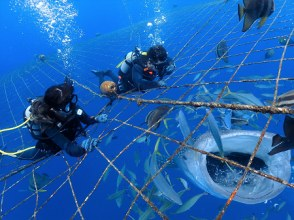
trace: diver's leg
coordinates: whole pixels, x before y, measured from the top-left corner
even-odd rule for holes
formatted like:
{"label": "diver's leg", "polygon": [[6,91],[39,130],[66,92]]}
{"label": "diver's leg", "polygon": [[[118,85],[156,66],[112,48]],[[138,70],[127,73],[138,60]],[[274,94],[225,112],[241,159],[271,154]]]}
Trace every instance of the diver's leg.
{"label": "diver's leg", "polygon": [[114,73],[110,70],[108,70],[104,72],[104,75],[108,76],[113,82],[117,83],[119,79],[117,74]]}
{"label": "diver's leg", "polygon": [[71,141],[63,135],[60,132],[58,128],[49,128],[51,129],[47,129],[45,133],[49,138],[50,136],[50,140],[53,142],[68,154],[71,156],[75,157],[79,157],[83,155],[85,153],[85,149],[80,146],[76,141]]}
{"label": "diver's leg", "polygon": [[98,78],[99,82],[99,86],[105,81],[104,77],[104,73],[106,72],[103,71],[91,70],[91,72],[95,74]]}

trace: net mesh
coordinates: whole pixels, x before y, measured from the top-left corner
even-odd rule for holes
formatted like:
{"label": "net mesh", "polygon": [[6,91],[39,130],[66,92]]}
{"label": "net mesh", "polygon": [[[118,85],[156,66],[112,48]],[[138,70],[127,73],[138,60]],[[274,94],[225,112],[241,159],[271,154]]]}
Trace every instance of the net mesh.
{"label": "net mesh", "polygon": [[[293,38],[293,24],[294,2],[286,0],[276,1],[276,9],[261,29],[257,29],[255,24],[245,33],[241,32],[242,22],[237,21],[238,14],[235,2],[225,3],[221,1],[181,8],[177,7],[167,14],[168,22],[162,27],[161,38],[165,40],[165,46],[175,61],[177,67],[175,72],[166,79],[167,87],[119,96],[112,106],[108,106],[108,99],[99,93],[98,79],[89,71],[93,69],[103,70],[113,69],[135,45],[148,49],[151,40],[145,36],[146,21],[110,34],[101,35],[73,47],[71,56],[73,67],[70,72],[63,68],[63,63],[57,57],[46,55],[44,60],[38,60],[2,78],[0,86],[2,97],[0,101],[1,113],[0,123],[2,128],[13,127],[23,122],[23,112],[28,105],[27,99],[42,95],[49,86],[62,82],[68,73],[74,81],[80,104],[92,115],[102,112],[109,114],[109,121],[105,124],[95,125],[88,129],[89,135],[102,139],[99,148],[79,159],[71,158],[63,153],[35,162],[22,161],[9,157],[1,156],[1,198],[0,209],[1,217],[10,218],[20,215],[24,218],[44,218],[48,215],[74,219],[110,217],[115,211],[119,217],[127,219],[176,218],[183,217],[221,218],[227,211],[229,216],[234,216],[234,210],[240,209],[237,218],[246,218],[261,210],[263,216],[283,208],[287,214],[294,216],[290,198],[284,198],[285,192],[274,201],[279,204],[278,208],[272,203],[253,206],[244,210],[242,205],[230,202],[249,171],[288,186],[285,191],[293,194],[294,184],[266,174],[246,166],[235,164],[245,170],[229,200],[220,200],[208,195],[199,202],[197,207],[184,214],[175,214],[176,205],[155,194],[156,189],[153,183],[155,176],[149,176],[146,172],[146,165],[156,145],[160,152],[168,151],[169,156],[159,169],[156,175],[160,173],[169,178],[176,191],[181,191],[179,178],[184,176],[178,171],[167,168],[175,156],[184,148],[191,148],[181,136],[174,119],[178,108],[184,109],[192,131],[190,137],[196,138],[208,130],[205,121],[208,114],[201,107],[211,109],[237,109],[250,112],[254,115],[243,129],[277,132],[281,130],[283,114],[294,113],[291,109],[275,107],[277,95],[293,89],[293,46],[278,43],[283,37],[287,43]],[[1,149],[9,152],[35,145],[26,127],[10,131],[1,132]],[[156,130],[149,128],[143,123],[147,114],[159,104],[165,104],[173,107],[166,116],[167,121],[166,126],[162,125]],[[219,101],[228,92],[228,88],[233,92],[247,92],[257,97],[265,105],[226,103]],[[33,186],[37,184],[36,173],[48,173],[50,178],[43,187],[46,191],[28,190],[29,180],[33,180]],[[224,39],[228,46],[228,64],[216,57],[216,45]],[[182,196],[186,202],[192,195],[202,192],[191,184],[191,189]],[[266,60],[265,53],[271,48],[275,54]],[[103,209],[104,205],[113,207],[113,211]],[[200,152],[215,157],[207,152]],[[148,141],[140,141],[146,137]],[[130,38],[130,32],[135,36]],[[253,151],[252,158],[257,153]],[[216,204],[211,208],[211,202]]]}

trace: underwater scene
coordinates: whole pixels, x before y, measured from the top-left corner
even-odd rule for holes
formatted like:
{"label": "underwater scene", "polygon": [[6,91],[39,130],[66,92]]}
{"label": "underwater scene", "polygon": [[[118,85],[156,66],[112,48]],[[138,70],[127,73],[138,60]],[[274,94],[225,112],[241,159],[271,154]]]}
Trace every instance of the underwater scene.
{"label": "underwater scene", "polygon": [[1,65],[0,104],[0,218],[5,219],[179,219],[209,220],[213,219],[254,220],[294,219],[294,73],[294,0],[114,0],[104,1],[82,0],[7,0],[0,2],[0,61]]}

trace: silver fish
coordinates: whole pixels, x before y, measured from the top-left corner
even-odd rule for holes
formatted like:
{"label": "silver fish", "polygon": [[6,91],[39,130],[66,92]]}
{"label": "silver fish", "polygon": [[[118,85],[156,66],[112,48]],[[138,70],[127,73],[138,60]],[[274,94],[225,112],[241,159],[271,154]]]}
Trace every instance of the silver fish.
{"label": "silver fish", "polygon": [[[155,177],[153,181],[157,188],[160,193],[162,193],[162,195],[170,201],[171,201],[179,205],[181,205],[183,204],[177,192],[175,192],[171,185],[170,185],[161,173]],[[153,153],[150,160],[149,171],[150,175],[152,176],[156,174],[158,170],[157,162],[156,153]]]}
{"label": "silver fish", "polygon": [[[221,157],[224,157],[224,153],[222,141],[220,136],[220,132],[218,128],[217,123],[211,111],[210,115],[209,113],[208,116],[208,121],[210,130],[213,137],[219,149],[219,150]],[[206,113],[210,112],[208,111],[210,110],[206,110]]]}
{"label": "silver fish", "polygon": [[[184,134],[190,134],[191,132],[189,127],[185,116],[182,110],[180,110],[176,118],[176,120],[177,120],[179,124],[178,123],[178,127],[180,127],[180,129],[183,135]],[[186,142],[190,145],[193,145],[193,143],[192,139],[190,139]]]}
{"label": "silver fish", "polygon": [[249,105],[264,106],[264,104],[255,96],[251,93],[236,92],[232,92],[228,87],[228,90],[226,94],[221,98],[224,100],[226,100],[232,103],[239,103]]}

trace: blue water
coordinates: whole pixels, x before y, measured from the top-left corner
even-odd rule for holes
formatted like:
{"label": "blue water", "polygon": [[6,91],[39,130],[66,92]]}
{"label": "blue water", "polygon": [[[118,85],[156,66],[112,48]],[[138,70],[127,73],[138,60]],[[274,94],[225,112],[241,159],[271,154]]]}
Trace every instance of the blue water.
{"label": "blue water", "polygon": [[[70,67],[62,66],[64,62],[61,57],[56,58],[59,49],[66,49],[68,45],[63,44],[60,40],[50,38],[47,31],[42,30],[42,22],[36,22],[41,17],[31,11],[16,4],[16,0],[0,1],[0,52],[1,74],[7,76],[15,72],[20,73],[23,67],[35,63],[39,64],[38,55],[45,54],[52,59],[52,63],[62,71],[66,73],[70,72],[80,82],[98,91],[96,78],[85,74],[92,68],[106,69],[114,66],[119,63],[127,51],[132,50],[134,46],[140,44],[146,49],[151,43],[144,38],[146,27],[146,21],[152,20],[154,16],[154,5],[160,1],[162,13],[176,10],[202,1],[185,0],[157,1],[115,0],[102,2],[91,0],[70,1],[77,13],[73,26],[76,32],[71,32],[71,45],[82,45],[63,59],[69,61]],[[31,72],[34,82],[39,82],[38,86],[30,84],[31,76],[27,74],[22,78],[30,88],[31,93],[26,92],[23,81],[13,80],[13,84],[5,83],[4,88],[1,92],[11,97],[11,101],[6,101],[4,94],[0,104],[9,103],[13,108],[14,118],[6,111],[1,113],[9,115],[4,121],[2,126],[8,126],[15,121],[19,122],[24,108],[21,104],[25,102],[22,96],[42,95],[46,87],[56,81],[61,82],[64,76],[58,75],[54,76],[54,71],[48,67],[41,67],[41,71]],[[122,206],[118,208],[114,200],[107,200],[108,196],[114,193],[116,189],[117,173],[112,169],[106,182],[101,183],[82,210],[85,219],[122,219],[128,209],[133,198],[130,192],[126,193]],[[268,219],[286,219],[288,214],[294,218],[294,199],[293,189],[286,189],[281,195],[265,204],[251,205],[245,205],[233,202],[224,219],[261,219],[269,213]],[[94,186],[108,163],[96,152],[92,152],[72,178],[74,190],[77,194],[78,203],[83,202]],[[72,193],[67,182],[41,210],[37,215],[37,219],[69,219],[76,210]],[[127,168],[136,173],[140,189],[146,176],[144,172],[144,160],[152,150],[157,138],[153,138],[149,147],[143,144],[132,148],[114,164],[120,169],[126,164]],[[226,201],[209,196],[204,197],[188,212],[181,215],[172,214],[177,209],[172,209],[168,215],[170,219],[189,219],[193,216],[213,219]],[[186,35],[195,32],[193,25],[182,31],[181,26],[176,25],[166,31],[163,26],[161,35],[171,56],[175,56],[187,41]],[[136,129],[124,127],[117,131],[117,137],[107,146],[101,146],[109,158],[113,158],[135,137],[142,133]],[[76,91],[79,95],[88,113],[93,115],[106,103],[105,99],[96,98],[91,100],[88,92],[78,87]],[[35,196],[3,218],[5,219],[26,219],[31,216],[37,203]],[[25,192],[19,192],[27,187],[27,181],[23,181],[15,190],[10,190],[4,197],[4,208],[14,206],[16,201],[23,201]],[[42,165],[42,171],[53,177],[68,169],[62,158],[49,160],[48,164]],[[140,107],[133,103],[120,115],[119,120],[128,119],[133,113],[138,111]],[[154,106],[148,106],[141,114],[130,122],[138,126],[144,122],[144,117]],[[275,124],[271,123],[270,130],[282,134],[282,116],[278,116],[275,120],[280,120]],[[19,135],[14,133],[10,136],[4,136],[7,146],[20,142]],[[191,190],[183,196],[183,202],[202,191],[190,183]],[[188,54],[192,54],[204,44],[207,39],[202,39],[200,34],[198,44],[189,46]],[[65,178],[60,178],[48,187],[51,194],[61,185]],[[246,68],[242,73],[244,77],[247,73],[258,74],[260,70],[253,65]],[[168,95],[176,99],[186,90],[182,88],[177,90],[171,90]],[[189,14],[184,16],[168,18],[168,22],[179,22],[183,19],[189,21]],[[250,56],[248,62],[260,61],[264,58],[259,52]],[[216,61],[213,53],[207,59],[212,61],[199,65],[205,69]],[[238,52],[245,52],[247,48],[242,43],[250,41],[250,36],[239,43]],[[176,180],[179,176],[183,176],[179,170],[175,170],[169,173],[171,179]],[[121,35],[117,31],[129,27],[136,27],[133,35],[122,31]],[[48,199],[49,193],[39,193],[39,204]],[[133,154],[139,152],[141,161],[140,165],[136,167]],[[233,32],[230,38],[232,43],[240,36],[240,32]],[[285,77],[293,68],[293,59],[291,65],[285,65]],[[176,67],[182,67],[186,64],[187,60],[179,59]],[[275,45],[277,39],[259,44],[265,47],[270,44]],[[137,204],[142,208],[147,208],[146,203],[140,198]],[[154,98],[158,92],[147,93],[145,98]],[[260,117],[259,123],[262,129],[267,119]],[[84,46],[94,38],[97,42],[90,47]],[[126,105],[126,101],[116,105],[118,109],[123,109]],[[231,63],[240,63],[239,57],[232,57]],[[286,205],[278,212],[276,207],[285,201]],[[66,160],[73,164],[77,159],[66,156]],[[127,182],[123,181],[120,188],[130,188]],[[21,174],[11,178],[11,182],[21,179]],[[232,88],[246,90],[246,86],[240,87],[232,85]],[[276,51],[276,57],[280,58],[282,49]],[[195,126],[196,120],[190,119],[190,126]],[[138,214],[132,212],[131,216],[138,220]],[[104,125],[99,125],[95,132],[102,130]],[[72,59],[82,62],[77,64],[70,63]],[[191,83],[186,78],[179,84]],[[112,111],[110,117],[114,117],[118,111]],[[293,58],[293,50],[286,55]],[[157,132],[164,132],[163,124]],[[47,76],[54,77],[47,80],[42,77]],[[205,53],[206,47],[197,54]],[[282,87],[281,91],[286,92],[288,88]],[[293,28],[293,24],[287,24],[289,29]],[[181,135],[177,134],[177,139],[181,140]],[[202,23],[207,21],[205,14]],[[236,18],[229,24],[235,24]],[[140,26],[140,21],[144,21],[144,25]],[[11,94],[17,90],[20,94]],[[86,47],[88,54],[83,54]],[[204,132],[205,128],[201,127],[200,131]],[[175,187],[180,190],[178,182]],[[109,36],[110,41],[103,39]],[[170,85],[175,80],[171,78]],[[74,219],[79,219],[78,213]],[[175,124],[170,126],[177,129]],[[155,213],[155,220],[159,218]],[[209,11],[206,15],[214,13]],[[230,26],[224,32],[228,32]],[[271,67],[276,68],[276,64]]]}

